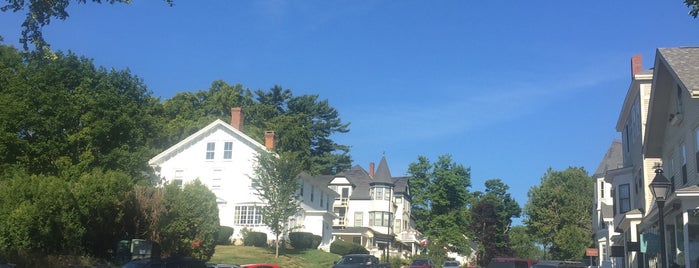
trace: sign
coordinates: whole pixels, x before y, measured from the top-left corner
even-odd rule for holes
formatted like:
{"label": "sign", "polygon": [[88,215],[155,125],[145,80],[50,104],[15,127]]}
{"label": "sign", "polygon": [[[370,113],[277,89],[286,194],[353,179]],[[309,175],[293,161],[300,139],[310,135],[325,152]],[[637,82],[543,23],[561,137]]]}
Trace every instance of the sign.
{"label": "sign", "polygon": [[595,257],[599,256],[599,253],[597,248],[588,248],[587,247],[585,256],[590,257]]}

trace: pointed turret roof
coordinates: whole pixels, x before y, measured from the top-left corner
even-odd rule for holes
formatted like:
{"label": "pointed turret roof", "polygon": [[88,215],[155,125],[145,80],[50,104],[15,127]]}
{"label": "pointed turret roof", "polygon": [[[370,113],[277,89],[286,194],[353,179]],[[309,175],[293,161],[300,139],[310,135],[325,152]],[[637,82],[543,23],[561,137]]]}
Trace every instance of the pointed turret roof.
{"label": "pointed turret roof", "polygon": [[387,163],[386,159],[384,154],[381,160],[374,175],[373,179],[373,183],[380,183],[392,185],[394,184]]}

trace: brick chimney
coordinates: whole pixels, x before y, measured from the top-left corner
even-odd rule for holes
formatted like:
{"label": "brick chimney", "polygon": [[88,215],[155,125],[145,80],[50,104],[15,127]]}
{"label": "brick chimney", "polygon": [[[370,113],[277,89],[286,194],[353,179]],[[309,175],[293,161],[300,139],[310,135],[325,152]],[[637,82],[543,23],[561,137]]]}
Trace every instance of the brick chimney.
{"label": "brick chimney", "polygon": [[243,131],[244,119],[244,112],[241,107],[233,107],[235,108],[231,108],[231,123],[230,121],[231,126],[241,131]]}
{"label": "brick chimney", "polygon": [[637,54],[633,56],[631,60],[631,70],[632,80],[636,74],[642,71],[642,56],[641,54]]}
{"label": "brick chimney", "polygon": [[372,179],[374,176],[375,164],[374,162],[370,162],[369,167],[369,175]]}
{"label": "brick chimney", "polygon": [[274,150],[275,144],[275,132],[273,131],[265,131],[264,135],[265,137],[265,145],[266,149],[271,151]]}

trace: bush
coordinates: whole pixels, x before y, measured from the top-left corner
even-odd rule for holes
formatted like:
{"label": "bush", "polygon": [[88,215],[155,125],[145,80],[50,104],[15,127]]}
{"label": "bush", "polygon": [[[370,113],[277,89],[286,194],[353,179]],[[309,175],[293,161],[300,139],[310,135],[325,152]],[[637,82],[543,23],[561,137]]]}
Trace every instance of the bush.
{"label": "bush", "polygon": [[307,232],[292,232],[289,234],[289,238],[291,246],[296,249],[314,249],[319,246],[322,239],[320,236]]}
{"label": "bush", "polygon": [[249,232],[244,238],[243,244],[246,246],[262,247],[266,247],[267,245],[267,235],[266,233],[258,232]]}
{"label": "bush", "polygon": [[341,240],[336,240],[331,244],[330,248],[330,252],[333,253],[340,255],[355,254],[368,254],[368,251],[363,247],[361,245]]}
{"label": "bush", "polygon": [[225,226],[220,226],[218,229],[216,243],[218,245],[230,245],[231,243],[230,237],[232,236],[234,232],[234,228],[233,227]]}

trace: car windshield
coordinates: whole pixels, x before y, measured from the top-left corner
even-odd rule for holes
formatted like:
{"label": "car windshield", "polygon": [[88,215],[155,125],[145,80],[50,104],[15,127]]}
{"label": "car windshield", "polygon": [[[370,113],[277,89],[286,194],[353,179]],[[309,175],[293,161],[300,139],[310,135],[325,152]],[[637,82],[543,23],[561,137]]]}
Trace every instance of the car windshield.
{"label": "car windshield", "polygon": [[353,264],[366,263],[367,261],[367,257],[363,256],[343,256],[338,263],[339,264]]}
{"label": "car windshield", "polygon": [[415,265],[426,265],[428,264],[427,260],[423,259],[418,259],[414,260],[412,264]]}
{"label": "car windshield", "polygon": [[448,261],[444,263],[444,266],[457,266],[458,268],[459,264],[459,263],[455,261]]}

